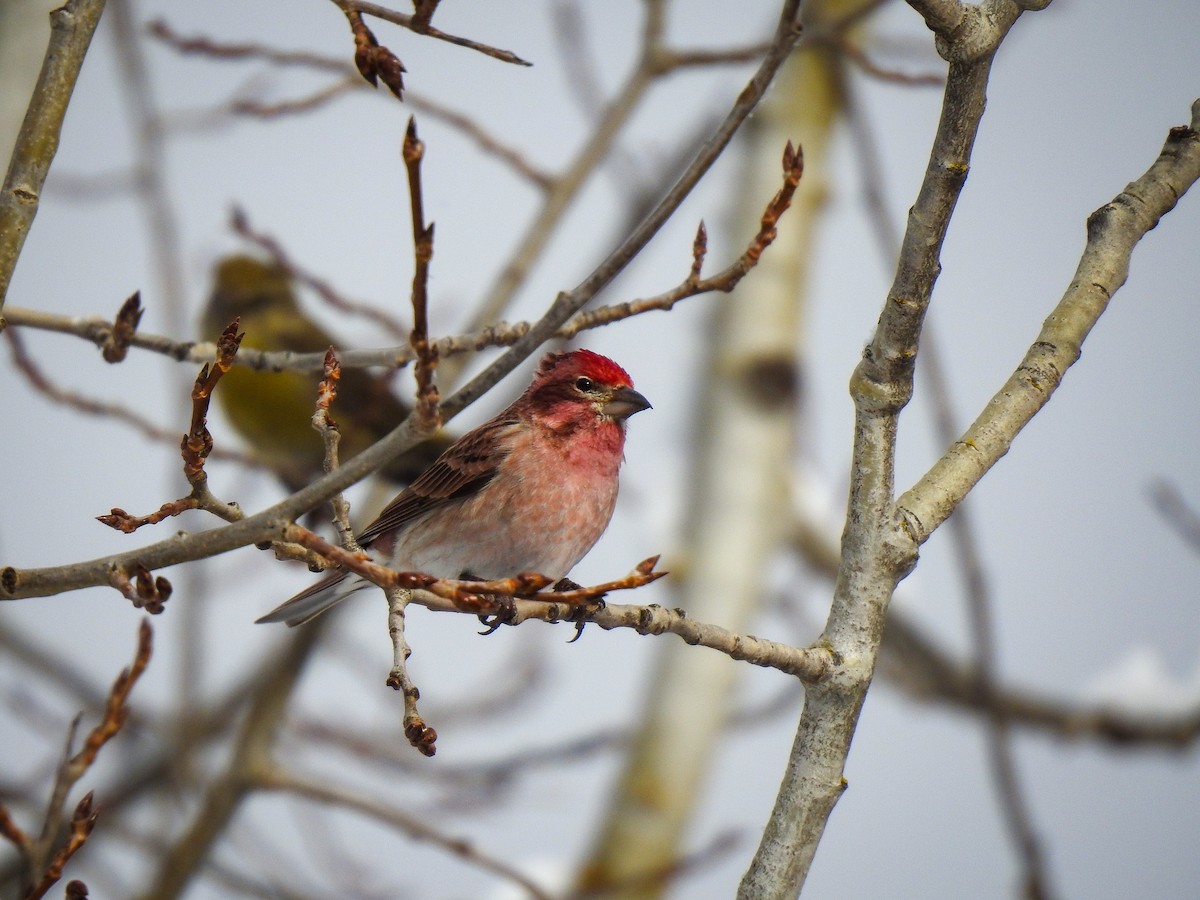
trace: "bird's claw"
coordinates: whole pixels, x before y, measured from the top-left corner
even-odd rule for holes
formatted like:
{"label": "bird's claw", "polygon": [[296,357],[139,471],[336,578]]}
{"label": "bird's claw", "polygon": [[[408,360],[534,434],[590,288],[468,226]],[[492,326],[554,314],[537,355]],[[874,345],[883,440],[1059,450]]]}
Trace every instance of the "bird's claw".
{"label": "bird's claw", "polygon": [[506,624],[513,624],[516,618],[517,611],[515,601],[511,596],[495,596],[491,598],[496,606],[495,611],[491,613],[484,613],[477,615],[480,622],[487,630],[478,633],[482,636],[492,635],[502,626]]}
{"label": "bird's claw", "polygon": [[[567,620],[575,624],[575,634],[567,643],[574,643],[582,636],[585,625],[592,619],[595,614],[606,608],[606,602],[603,595],[585,601],[577,605]],[[576,590],[580,586],[566,579],[564,579],[554,586],[554,590]],[[568,586],[564,586],[565,581]]]}

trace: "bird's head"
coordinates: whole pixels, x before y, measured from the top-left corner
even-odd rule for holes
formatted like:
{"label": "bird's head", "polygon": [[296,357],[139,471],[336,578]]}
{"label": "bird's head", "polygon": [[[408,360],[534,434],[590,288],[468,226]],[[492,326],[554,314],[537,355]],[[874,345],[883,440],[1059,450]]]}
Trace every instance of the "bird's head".
{"label": "bird's head", "polygon": [[235,255],[223,259],[214,267],[212,292],[202,315],[201,329],[205,338],[212,339],[236,317],[241,316],[244,325],[248,319],[278,314],[287,317],[298,314],[298,304],[287,274],[281,267],[246,255]]}
{"label": "bird's head", "polygon": [[630,376],[623,368],[609,358],[588,350],[580,350],[547,354],[542,361],[527,394],[535,409],[556,410],[564,420],[576,418],[579,411],[590,410],[597,416],[621,422],[640,411],[651,408],[649,401],[633,388]]}

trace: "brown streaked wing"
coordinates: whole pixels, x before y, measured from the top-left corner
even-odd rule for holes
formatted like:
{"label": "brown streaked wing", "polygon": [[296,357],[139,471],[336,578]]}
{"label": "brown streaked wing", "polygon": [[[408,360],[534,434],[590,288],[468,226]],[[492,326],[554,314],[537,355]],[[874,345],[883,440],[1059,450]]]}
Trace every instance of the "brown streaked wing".
{"label": "brown streaked wing", "polygon": [[515,418],[492,419],[457,441],[406,489],[400,493],[358,537],[359,544],[365,547],[386,532],[403,526],[422,514],[438,506],[476,493],[494,478],[500,464],[510,451],[509,432],[520,423]]}

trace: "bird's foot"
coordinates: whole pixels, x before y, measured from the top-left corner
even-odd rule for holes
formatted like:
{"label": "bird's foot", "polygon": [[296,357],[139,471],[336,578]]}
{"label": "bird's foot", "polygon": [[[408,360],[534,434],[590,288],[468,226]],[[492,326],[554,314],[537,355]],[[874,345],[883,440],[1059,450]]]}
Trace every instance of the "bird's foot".
{"label": "bird's foot", "polygon": [[[573,643],[581,637],[585,626],[591,620],[594,615],[606,607],[604,595],[589,599],[575,605],[571,615],[566,619],[575,624],[575,634],[567,643]],[[551,589],[555,592],[562,592],[580,590],[582,586],[568,578],[562,578]]]}
{"label": "bird's foot", "polygon": [[477,615],[479,620],[486,630],[478,633],[483,636],[487,636],[492,634],[505,624],[514,624],[517,616],[517,610],[514,598],[510,596],[494,595],[483,595],[494,603],[494,611]]}

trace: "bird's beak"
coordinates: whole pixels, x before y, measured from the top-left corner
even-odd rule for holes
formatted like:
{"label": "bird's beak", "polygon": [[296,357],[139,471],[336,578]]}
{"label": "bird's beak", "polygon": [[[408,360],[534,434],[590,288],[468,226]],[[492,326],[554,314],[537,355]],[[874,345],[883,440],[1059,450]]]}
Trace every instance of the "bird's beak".
{"label": "bird's beak", "polygon": [[603,413],[607,416],[621,420],[625,419],[641,411],[652,408],[650,403],[642,394],[630,387],[621,387],[613,393],[603,408]]}

